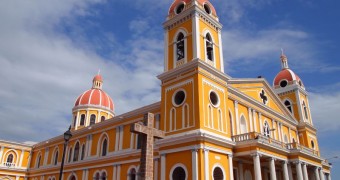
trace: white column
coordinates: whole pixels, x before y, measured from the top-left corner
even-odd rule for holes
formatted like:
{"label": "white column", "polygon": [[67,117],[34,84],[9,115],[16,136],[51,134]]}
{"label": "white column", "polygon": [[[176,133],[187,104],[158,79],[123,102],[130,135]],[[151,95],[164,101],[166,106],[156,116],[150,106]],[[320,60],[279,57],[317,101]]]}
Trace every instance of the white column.
{"label": "white column", "polygon": [[164,71],[168,71],[168,50],[169,46],[168,35],[168,31],[165,27],[164,32]]}
{"label": "white column", "polygon": [[262,119],[262,115],[263,114],[259,113],[259,118],[260,128],[259,133],[262,134],[263,128]]}
{"label": "white column", "polygon": [[82,172],[82,180],[86,180],[85,177],[86,173],[86,169],[83,169]]}
{"label": "white column", "polygon": [[1,146],[0,153],[0,161],[2,158],[4,150],[4,146]]}
{"label": "white column", "polygon": [[115,164],[113,167],[113,180],[116,180],[117,174],[117,166]]}
{"label": "white column", "polygon": [[280,134],[282,142],[284,142],[284,135],[282,127],[282,123],[280,123],[280,128],[281,136]]}
{"label": "white column", "polygon": [[195,12],[192,26],[193,32],[193,57],[194,59],[199,58],[200,58],[201,54],[200,49],[201,45],[200,47],[200,39],[199,22],[199,15],[200,14],[196,13]]}
{"label": "white column", "polygon": [[234,101],[234,105],[235,109],[234,107],[235,115],[236,129],[236,133],[237,135],[240,134],[240,127],[238,113],[238,102],[236,101]]}
{"label": "white column", "polygon": [[192,179],[194,180],[198,180],[198,175],[197,177],[198,173],[198,166],[197,155],[197,151],[199,150],[195,149],[192,149]]}
{"label": "white column", "polygon": [[320,180],[319,169],[320,168],[316,167],[314,169],[315,180]]}
{"label": "white column", "polygon": [[303,180],[302,168],[301,167],[301,162],[297,161],[299,162],[296,162],[296,168],[297,176],[297,180]]}
{"label": "white column", "polygon": [[89,178],[89,170],[87,168],[85,171],[85,178],[83,179],[88,180]]}
{"label": "white column", "polygon": [[233,155],[229,154],[228,154],[229,168],[229,172],[230,178],[229,176],[230,180],[234,180],[233,169]]}
{"label": "white column", "polygon": [[248,117],[250,126],[250,132],[253,132],[253,127],[252,116],[252,112],[251,114],[252,110],[251,108],[248,108],[248,115],[249,119]]}
{"label": "white column", "polygon": [[308,180],[308,176],[307,167],[306,163],[302,163],[302,167],[304,180]]}
{"label": "white column", "polygon": [[269,163],[270,170],[270,174],[271,180],[276,180],[276,176],[275,163],[275,159],[274,158],[270,158]]}
{"label": "white column", "polygon": [[120,180],[122,178],[120,177],[121,171],[121,165],[117,165],[117,180]]}
{"label": "white column", "polygon": [[22,164],[24,156],[25,151],[22,149],[20,157],[20,160],[18,166],[21,167],[22,167]]}
{"label": "white column", "polygon": [[16,180],[19,180],[20,176],[16,176]]}
{"label": "white column", "polygon": [[154,164],[154,180],[157,180],[158,178],[158,163],[159,159],[155,159]]}
{"label": "white column", "polygon": [[80,114],[78,109],[77,113],[76,117],[77,115],[76,120],[76,125],[75,128],[74,126],[75,130],[77,130],[79,125],[80,125],[79,118],[79,114]]}
{"label": "white column", "polygon": [[288,171],[287,161],[283,161],[282,163],[282,167],[284,180],[289,180],[289,176]]}
{"label": "white column", "polygon": [[243,165],[242,161],[238,161],[238,165],[239,171],[238,170],[239,174],[239,180],[244,180],[244,178]]}
{"label": "white column", "polygon": [[206,179],[208,180],[210,176],[209,173],[210,175],[209,170],[209,151],[208,149],[204,149],[204,169],[205,179]]}
{"label": "white column", "polygon": [[289,179],[292,180],[293,180],[293,175],[292,170],[291,163],[288,163],[288,167]]}
{"label": "white column", "polygon": [[257,125],[256,118],[256,114],[255,110],[252,110],[252,114],[254,126],[254,132],[257,132]]}
{"label": "white column", "polygon": [[118,126],[117,128],[116,126],[115,140],[115,147],[114,151],[118,151],[119,149],[118,150],[119,146],[119,136],[120,132],[119,134],[120,130],[120,126]]}
{"label": "white column", "polygon": [[262,180],[261,170],[260,159],[260,155],[257,153],[256,153],[251,156],[253,156],[254,170],[255,176],[255,180]]}
{"label": "white column", "polygon": [[223,51],[222,42],[221,33],[221,29],[218,30],[219,44],[219,52],[220,58],[221,72],[225,73],[224,72],[224,64]]}
{"label": "white column", "polygon": [[166,179],[166,154],[161,154],[161,179]]}
{"label": "white column", "polygon": [[325,180],[324,173],[321,167],[320,170],[320,174],[319,172],[320,176],[320,180]]}
{"label": "white column", "polygon": [[123,140],[124,126],[120,126],[119,130],[120,128],[119,135],[119,145],[118,149],[121,150],[123,149]]}
{"label": "white column", "polygon": [[281,140],[282,142],[282,134],[280,124],[280,122],[277,122],[278,138],[280,142]]}

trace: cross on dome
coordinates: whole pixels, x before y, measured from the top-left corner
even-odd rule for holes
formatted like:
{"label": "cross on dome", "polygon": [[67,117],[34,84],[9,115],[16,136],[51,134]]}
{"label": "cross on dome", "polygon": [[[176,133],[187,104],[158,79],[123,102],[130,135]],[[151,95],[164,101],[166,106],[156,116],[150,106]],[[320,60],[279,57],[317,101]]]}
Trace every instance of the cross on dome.
{"label": "cross on dome", "polygon": [[281,47],[281,55],[280,60],[281,58],[281,63],[282,69],[289,69],[287,56],[284,54],[284,51]]}

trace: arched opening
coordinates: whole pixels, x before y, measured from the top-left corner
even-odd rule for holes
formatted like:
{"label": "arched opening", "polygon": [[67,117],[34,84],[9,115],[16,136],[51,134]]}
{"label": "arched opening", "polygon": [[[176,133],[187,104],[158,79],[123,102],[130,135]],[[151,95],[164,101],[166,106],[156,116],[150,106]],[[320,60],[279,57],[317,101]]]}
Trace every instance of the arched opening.
{"label": "arched opening", "polygon": [[9,154],[7,158],[7,161],[5,162],[9,163],[13,163],[14,156],[12,155],[14,154]]}
{"label": "arched opening", "polygon": [[244,117],[245,116],[241,116],[240,122],[240,126],[241,134],[247,133],[247,128],[246,121]]}
{"label": "arched opening", "polygon": [[83,114],[81,115],[80,126],[84,126],[85,124],[85,114]]}
{"label": "arched opening", "polygon": [[304,101],[303,103],[303,107],[305,118],[308,119],[308,109]]}
{"label": "arched opening", "polygon": [[100,180],[100,174],[101,173],[97,172],[94,177],[94,180]]}
{"label": "arched opening", "polygon": [[224,180],[224,177],[222,169],[220,167],[216,167],[213,172],[213,179],[216,180]]}
{"label": "arched opening", "polygon": [[285,100],[284,104],[291,113],[292,113],[292,105],[290,101],[286,100]]}
{"label": "arched opening", "polygon": [[102,172],[101,179],[102,180],[106,180],[107,178],[106,172]]}
{"label": "arched opening", "polygon": [[214,59],[213,52],[214,50],[212,38],[210,34],[208,33],[207,33],[205,38],[206,42],[206,56],[208,60],[213,61]]}
{"label": "arched opening", "polygon": [[91,113],[90,120],[90,125],[96,124],[95,123],[96,119],[96,115],[92,114]]}
{"label": "arched opening", "polygon": [[185,55],[185,50],[184,35],[182,32],[180,32],[177,37],[176,42],[176,54],[177,58],[176,60],[178,61],[184,59]]}
{"label": "arched opening", "polygon": [[185,104],[182,108],[182,112],[183,116],[182,121],[182,128],[188,127],[190,126],[189,121],[189,108],[188,104]]}
{"label": "arched opening", "polygon": [[39,154],[36,162],[36,167],[39,168],[40,167],[41,159],[41,154]]}
{"label": "arched opening", "polygon": [[136,180],[137,174],[136,176],[137,172],[136,174],[136,170],[137,169],[133,168],[129,171],[128,176],[129,176],[129,180]]}
{"label": "arched opening", "polygon": [[105,116],[101,116],[101,122],[105,121]]}
{"label": "arched opening", "polygon": [[70,147],[69,151],[68,162],[71,162],[72,153],[73,151],[72,152],[72,147]]}
{"label": "arched opening", "polygon": [[103,141],[102,145],[102,149],[101,156],[106,156],[107,154],[107,141],[106,137]]}
{"label": "arched opening", "polygon": [[76,177],[73,175],[72,175],[69,180],[76,180]]}
{"label": "arched opening", "polygon": [[54,156],[54,160],[53,164],[56,165],[57,165],[58,161],[58,158],[59,154],[58,150],[56,150]]}
{"label": "arched opening", "polygon": [[173,172],[172,175],[172,180],[185,180],[186,178],[186,174],[185,170],[181,167],[176,167]]}
{"label": "arched opening", "polygon": [[266,120],[264,123],[263,130],[263,134],[268,137],[270,136],[270,129],[268,124]]}
{"label": "arched opening", "polygon": [[75,146],[74,151],[73,161],[76,161],[74,162],[78,161],[79,153],[79,151],[80,147],[78,146],[80,146],[78,141]]}

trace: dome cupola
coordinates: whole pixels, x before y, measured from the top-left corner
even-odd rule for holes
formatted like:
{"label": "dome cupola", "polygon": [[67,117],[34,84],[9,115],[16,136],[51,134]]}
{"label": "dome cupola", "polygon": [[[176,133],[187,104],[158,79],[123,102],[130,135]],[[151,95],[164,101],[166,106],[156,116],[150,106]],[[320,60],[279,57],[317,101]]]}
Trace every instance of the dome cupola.
{"label": "dome cupola", "polygon": [[77,128],[86,126],[94,124],[98,122],[104,121],[106,119],[114,117],[114,104],[112,99],[106,92],[102,90],[103,80],[102,76],[99,74],[93,77],[92,84],[92,88],[86,91],[79,95],[75,102],[73,109],[72,109],[74,117],[73,124],[73,128],[77,129]]}
{"label": "dome cupola", "polygon": [[281,61],[281,70],[275,77],[273,83],[273,85],[275,89],[280,88],[284,88],[291,85],[295,84],[301,86],[304,90],[304,86],[302,82],[302,81],[299,76],[290,69],[288,65],[288,59],[286,55],[282,51],[280,59]]}

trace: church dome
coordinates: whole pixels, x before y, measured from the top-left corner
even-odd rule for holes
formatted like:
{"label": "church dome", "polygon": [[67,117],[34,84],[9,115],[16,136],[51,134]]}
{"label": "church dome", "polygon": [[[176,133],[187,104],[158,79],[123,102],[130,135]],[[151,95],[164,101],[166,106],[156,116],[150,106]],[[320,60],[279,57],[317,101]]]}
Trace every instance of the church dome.
{"label": "church dome", "polygon": [[88,107],[90,107],[101,108],[109,111],[113,113],[114,111],[114,105],[113,101],[109,95],[104,91],[102,90],[102,86],[103,80],[101,75],[96,75],[93,79],[93,84],[92,88],[86,91],[79,95],[75,102],[73,110],[74,109]]}
{"label": "church dome", "polygon": [[287,57],[283,54],[282,53],[280,60],[281,58],[282,69],[275,77],[273,82],[274,88],[283,88],[289,85],[296,84],[301,85],[299,86],[303,87],[303,84],[299,76],[290,69],[289,69],[288,65],[288,61]]}
{"label": "church dome", "polygon": [[180,9],[184,10],[186,5],[189,5],[191,2],[196,1],[197,1],[199,5],[201,5],[208,14],[212,14],[216,16],[217,16],[216,11],[214,7],[209,1],[210,0],[174,0],[174,1],[171,5],[169,9],[169,14],[175,13],[176,14],[180,13]]}

